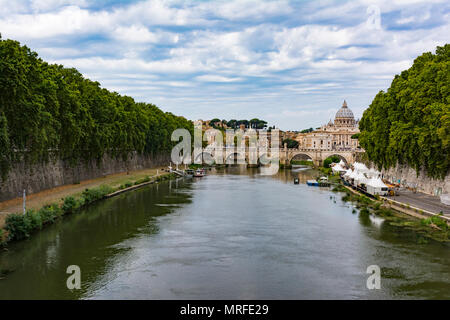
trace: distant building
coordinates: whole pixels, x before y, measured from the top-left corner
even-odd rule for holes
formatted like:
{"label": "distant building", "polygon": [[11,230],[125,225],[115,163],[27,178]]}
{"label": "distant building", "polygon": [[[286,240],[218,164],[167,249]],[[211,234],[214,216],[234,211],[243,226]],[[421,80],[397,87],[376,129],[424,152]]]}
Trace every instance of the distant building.
{"label": "distant building", "polygon": [[355,120],[353,113],[349,108],[345,100],[342,106],[337,112],[333,123],[330,119],[329,123],[322,126],[318,129],[309,133],[300,133],[296,136],[295,140],[299,142],[299,148],[318,150],[351,150],[359,147],[358,139],[353,139],[352,136],[360,132],[358,126],[358,121]]}

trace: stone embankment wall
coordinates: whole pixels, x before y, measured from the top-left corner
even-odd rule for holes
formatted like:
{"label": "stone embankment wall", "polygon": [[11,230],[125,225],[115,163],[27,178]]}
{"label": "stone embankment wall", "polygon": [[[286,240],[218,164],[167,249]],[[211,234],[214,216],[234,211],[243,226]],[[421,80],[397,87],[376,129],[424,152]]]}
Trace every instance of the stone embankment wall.
{"label": "stone embankment wall", "polygon": [[410,167],[403,165],[398,165],[394,168],[391,168],[387,170],[383,169],[382,171],[383,177],[393,182],[398,182],[399,179],[403,185],[415,188],[419,191],[429,194],[433,195],[448,194],[450,193],[450,173],[443,180],[437,179],[433,179],[427,176],[424,170],[420,171],[419,175],[417,175],[416,170]]}
{"label": "stone embankment wall", "polygon": [[[397,182],[400,180],[401,185],[415,188],[419,191],[432,195],[449,194],[450,192],[450,173],[443,179],[433,179],[426,175],[424,170],[420,171],[418,176],[415,169],[405,165],[397,165],[397,166],[386,170],[386,169],[381,170],[384,178],[392,182]],[[356,161],[365,163],[368,168],[374,167],[377,168],[372,162],[367,159],[367,154],[363,152],[358,154],[355,160]]]}
{"label": "stone embankment wall", "polygon": [[12,168],[5,182],[0,180],[0,202],[18,197],[22,195],[24,188],[28,194],[30,194],[59,186],[76,183],[85,180],[92,179],[112,174],[136,170],[140,170],[157,166],[169,165],[170,159],[170,154],[150,156],[132,154],[126,162],[120,158],[116,160],[106,155],[98,164],[95,160],[73,166],[66,161],[62,160],[55,160],[44,163],[30,165],[25,163],[18,163]]}

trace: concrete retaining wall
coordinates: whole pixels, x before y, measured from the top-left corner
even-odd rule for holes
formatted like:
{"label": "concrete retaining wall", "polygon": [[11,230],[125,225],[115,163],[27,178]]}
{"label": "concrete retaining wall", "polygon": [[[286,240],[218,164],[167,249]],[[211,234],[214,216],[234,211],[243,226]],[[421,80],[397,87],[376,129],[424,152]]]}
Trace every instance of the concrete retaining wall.
{"label": "concrete retaining wall", "polygon": [[140,170],[157,166],[168,165],[170,161],[170,154],[164,155],[148,156],[133,154],[126,162],[121,159],[114,159],[108,156],[104,156],[100,163],[93,161],[72,166],[67,162],[59,159],[43,163],[31,165],[23,163],[17,163],[11,170],[6,181],[0,182],[0,202],[21,196],[25,188],[29,194],[63,185],[76,183],[81,181],[100,177],[112,174],[129,171]]}

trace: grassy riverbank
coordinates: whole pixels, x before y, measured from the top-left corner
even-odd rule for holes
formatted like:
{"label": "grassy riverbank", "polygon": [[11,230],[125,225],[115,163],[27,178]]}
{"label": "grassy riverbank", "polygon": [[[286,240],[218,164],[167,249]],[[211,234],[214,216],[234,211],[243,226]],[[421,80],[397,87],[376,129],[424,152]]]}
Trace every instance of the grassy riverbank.
{"label": "grassy riverbank", "polygon": [[67,214],[74,213],[96,201],[110,197],[116,194],[130,190],[134,190],[138,187],[170,179],[175,178],[174,174],[166,173],[151,176],[149,175],[142,176],[142,173],[132,175],[128,175],[124,178],[107,181],[99,186],[91,188],[86,188],[81,192],[71,194],[57,201],[46,204],[39,208],[32,208],[26,211],[26,214],[18,213],[11,213],[5,216],[3,227],[0,227],[0,244],[5,245],[11,241],[16,241],[28,238],[35,232],[53,223],[58,219]]}
{"label": "grassy riverbank", "polygon": [[428,243],[430,240],[442,243],[450,243],[450,228],[445,220],[437,216],[425,218],[420,218],[419,215],[415,216],[411,216],[393,209],[379,199],[373,199],[361,194],[349,190],[342,185],[338,185],[331,191],[345,193],[342,197],[342,201],[354,203],[361,215],[374,215],[383,218],[390,226],[407,229],[412,231],[415,233],[417,243],[421,244]]}

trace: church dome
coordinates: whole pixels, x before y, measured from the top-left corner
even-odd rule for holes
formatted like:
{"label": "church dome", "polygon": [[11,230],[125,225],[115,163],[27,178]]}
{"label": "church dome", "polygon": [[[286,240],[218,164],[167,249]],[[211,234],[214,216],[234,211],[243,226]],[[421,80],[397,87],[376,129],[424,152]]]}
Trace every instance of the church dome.
{"label": "church dome", "polygon": [[345,100],[344,101],[343,106],[337,111],[335,119],[340,118],[354,119],[354,117],[353,112],[349,109]]}

